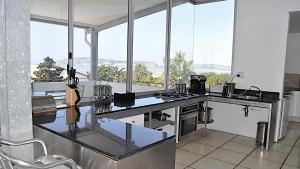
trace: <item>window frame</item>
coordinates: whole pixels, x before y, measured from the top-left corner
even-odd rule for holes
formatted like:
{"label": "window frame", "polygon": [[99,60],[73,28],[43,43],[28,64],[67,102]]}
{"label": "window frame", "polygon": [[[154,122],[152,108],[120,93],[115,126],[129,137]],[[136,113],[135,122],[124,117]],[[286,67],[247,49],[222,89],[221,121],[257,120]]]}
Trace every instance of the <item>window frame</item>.
{"label": "window frame", "polygon": [[[69,14],[68,19],[70,22],[63,20],[56,19],[52,18],[47,18],[31,15],[30,20],[31,21],[53,24],[67,26],[68,28],[69,39],[68,46],[69,46],[71,42],[73,46],[73,40],[74,36],[73,31],[74,27],[76,28],[80,28],[91,31],[92,36],[91,41],[91,75],[92,75],[91,80],[97,80],[98,54],[98,35],[102,30],[110,28],[108,26],[93,28],[88,25],[78,24],[80,23],[74,23],[74,5],[73,0],[68,0],[68,8]],[[164,91],[169,89],[169,74],[171,55],[171,45],[172,23],[172,11],[173,7],[186,3],[191,3],[194,5],[198,5],[189,1],[181,0],[183,1],[171,0],[166,0],[166,21],[165,56],[164,71],[163,90],[148,91],[135,93],[139,96]],[[128,0],[128,13],[126,22],[128,22],[127,33],[127,73],[126,88],[126,92],[132,92],[133,80],[133,42],[134,26],[134,22],[136,18],[134,11],[134,5],[133,0]],[[233,32],[232,53],[231,76],[233,75],[234,49],[235,49],[236,17],[236,8],[237,2],[234,0],[234,18]],[[209,0],[204,3],[209,3],[216,2],[216,0]],[[221,1],[227,1],[225,0],[218,0]],[[68,51],[70,52],[70,48]]]}

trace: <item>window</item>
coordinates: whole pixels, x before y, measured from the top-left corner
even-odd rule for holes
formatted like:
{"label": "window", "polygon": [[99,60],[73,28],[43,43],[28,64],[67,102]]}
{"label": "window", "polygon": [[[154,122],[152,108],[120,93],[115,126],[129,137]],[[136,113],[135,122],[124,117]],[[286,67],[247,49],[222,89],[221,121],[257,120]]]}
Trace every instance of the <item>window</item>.
{"label": "window", "polygon": [[[198,5],[184,4],[173,8],[172,23],[172,31],[170,76],[169,75],[170,83],[169,81],[171,87],[177,82],[181,82],[188,83],[188,77],[192,74],[202,74],[208,77],[207,85],[215,85],[224,83],[230,79],[232,54],[233,31],[234,21],[234,0],[227,0],[218,2],[202,4]],[[183,12],[186,15],[182,15]]]}
{"label": "window", "polygon": [[90,79],[91,73],[91,36],[87,31],[86,29],[80,28],[74,28],[74,60],[73,58],[74,65],[73,65],[77,72],[77,76],[81,81],[85,81]]}
{"label": "window", "polygon": [[172,15],[172,23],[171,44],[170,59],[169,82],[169,87],[173,87],[177,83],[188,83],[190,74],[194,74],[193,69],[193,63],[194,41],[194,14],[195,8],[193,4],[187,3],[173,8]]}
{"label": "window", "polygon": [[208,78],[207,85],[214,85],[223,84],[230,80],[232,57],[233,32],[234,26],[234,0],[227,0],[218,2],[195,6],[195,26],[194,57],[193,63],[194,71],[198,74],[205,74]]}
{"label": "window", "polygon": [[[149,15],[136,19],[134,25],[134,33],[133,56],[133,92],[140,92],[160,90],[163,90],[164,72],[165,67],[164,64],[165,53],[166,21],[166,10],[164,9]],[[141,10],[135,12],[136,17],[138,17],[140,13],[144,12]],[[154,7],[149,7],[148,10],[155,10],[155,4]],[[140,5],[136,0],[136,6]],[[164,2],[158,2],[161,4],[167,4]]]}
{"label": "window", "polygon": [[31,21],[31,76],[33,82],[56,82],[63,81],[65,72],[64,71],[67,61],[68,37],[68,31],[66,26],[64,26],[39,22]]}
{"label": "window", "polygon": [[98,39],[98,57],[99,55],[98,64],[98,80],[103,84],[108,84],[112,86],[114,92],[126,92],[126,81],[127,59],[127,23],[125,23],[99,32]]}

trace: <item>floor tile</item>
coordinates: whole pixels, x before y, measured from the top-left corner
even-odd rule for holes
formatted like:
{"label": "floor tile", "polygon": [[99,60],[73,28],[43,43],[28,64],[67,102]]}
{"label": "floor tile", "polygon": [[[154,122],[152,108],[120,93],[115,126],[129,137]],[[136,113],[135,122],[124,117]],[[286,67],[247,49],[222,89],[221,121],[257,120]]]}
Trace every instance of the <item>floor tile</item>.
{"label": "floor tile", "polygon": [[267,160],[263,159],[250,156],[246,158],[241,164],[241,166],[252,169],[280,169],[281,165],[281,164]]}
{"label": "floor tile", "polygon": [[228,141],[226,140],[218,139],[210,137],[204,137],[206,138],[202,138],[195,141],[195,142],[207,145],[215,146],[218,147],[226,143]]}
{"label": "floor tile", "polygon": [[188,152],[178,149],[177,151],[176,149],[176,163],[187,166],[193,163],[201,158],[202,156]]}
{"label": "floor tile", "polygon": [[188,138],[185,139],[192,141],[202,138],[203,138],[207,136],[208,135],[203,132],[197,131],[199,132],[197,132],[190,134]]}
{"label": "floor tile", "polygon": [[176,148],[179,148],[191,142],[190,140],[184,139],[186,140],[181,140],[176,144]]}
{"label": "floor tile", "polygon": [[267,151],[259,149],[255,150],[251,155],[252,156],[268,160],[273,161],[279,163],[283,163],[287,156],[288,155],[283,153],[272,151]]}
{"label": "floor tile", "polygon": [[194,142],[190,143],[186,145],[185,145],[179,149],[185,150],[191,152],[195,154],[202,155],[206,155],[216,149],[217,147],[207,145],[196,143],[192,143]]}
{"label": "floor tile", "polygon": [[255,148],[255,147],[247,145],[234,142],[229,142],[227,143],[220,148],[224,149],[229,150],[240,153],[244,154],[248,154],[252,152]]}
{"label": "floor tile", "polygon": [[217,160],[206,157],[204,157],[204,158],[198,161],[192,165],[191,166],[192,168],[199,169],[233,169],[234,167],[234,165],[232,164]]}
{"label": "floor tile", "polygon": [[295,156],[300,157],[300,148],[298,147],[294,147],[291,152],[290,155],[291,155]]}
{"label": "floor tile", "polygon": [[291,151],[292,147],[292,146],[285,145],[283,144],[275,143],[275,145],[274,143],[271,149],[271,150],[276,151],[283,153],[286,153],[287,154]]}
{"label": "floor tile", "polygon": [[300,139],[296,142],[295,147],[299,147],[300,149]]}
{"label": "floor tile", "polygon": [[243,144],[251,146],[256,147],[255,144],[255,139],[253,138],[243,136],[239,136],[235,138],[231,141],[236,142],[242,144]]}
{"label": "floor tile", "polygon": [[299,168],[291,166],[285,165],[283,165],[281,169],[299,169]]}
{"label": "floor tile", "polygon": [[181,164],[175,163],[175,169],[185,169],[187,166]]}
{"label": "floor tile", "polygon": [[214,132],[208,135],[207,137],[212,137],[213,138],[226,140],[230,140],[237,136],[238,135],[222,132],[217,131],[215,132]]}
{"label": "floor tile", "polygon": [[290,154],[285,162],[286,165],[292,166],[300,168],[300,158],[296,156],[291,155]]}
{"label": "floor tile", "polygon": [[298,129],[299,131],[300,127],[300,123],[298,122],[293,122],[291,121],[288,126],[288,128],[294,129]]}
{"label": "floor tile", "polygon": [[285,138],[281,140],[280,141],[279,143],[281,144],[293,146],[295,144],[296,140],[296,139]]}
{"label": "floor tile", "polygon": [[299,129],[297,130],[289,128],[288,129],[288,130],[285,137],[288,138],[296,138],[296,139],[300,136],[300,132]]}
{"label": "floor tile", "polygon": [[221,149],[217,149],[217,150],[208,155],[208,157],[219,160],[227,162],[234,164],[237,164],[241,162],[247,155],[239,153],[234,152],[227,150]]}

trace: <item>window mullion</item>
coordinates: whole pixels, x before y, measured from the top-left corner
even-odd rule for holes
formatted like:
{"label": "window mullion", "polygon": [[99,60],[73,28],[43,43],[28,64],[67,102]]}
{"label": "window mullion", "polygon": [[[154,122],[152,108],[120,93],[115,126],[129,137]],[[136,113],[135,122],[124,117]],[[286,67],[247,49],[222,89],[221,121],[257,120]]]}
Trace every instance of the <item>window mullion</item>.
{"label": "window mullion", "polygon": [[128,23],[127,46],[127,75],[126,88],[126,92],[132,92],[133,76],[133,43],[134,25],[134,5],[133,0],[128,0]]}

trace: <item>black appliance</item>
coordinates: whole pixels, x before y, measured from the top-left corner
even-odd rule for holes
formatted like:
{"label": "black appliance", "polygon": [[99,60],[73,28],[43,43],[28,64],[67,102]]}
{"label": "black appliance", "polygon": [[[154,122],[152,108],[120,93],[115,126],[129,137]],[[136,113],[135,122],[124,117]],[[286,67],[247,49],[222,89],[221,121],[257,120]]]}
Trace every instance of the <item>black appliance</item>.
{"label": "black appliance", "polygon": [[207,80],[207,78],[205,76],[201,75],[191,75],[190,78],[191,78],[190,83],[190,92],[193,94],[204,94],[206,93],[205,84]]}
{"label": "black appliance", "polygon": [[133,106],[135,103],[135,93],[114,93],[114,105],[117,106],[122,107]]}
{"label": "black appliance", "polygon": [[182,106],[180,106],[180,110],[179,115],[180,113],[179,122],[179,140],[181,140],[185,138],[184,136],[189,134],[197,130],[198,120],[199,107],[199,103],[195,103],[197,104],[193,104]]}

